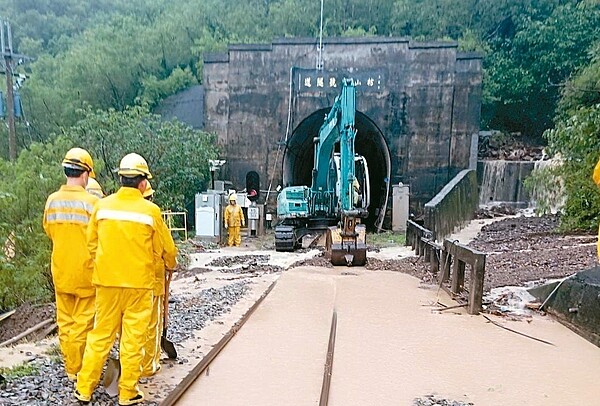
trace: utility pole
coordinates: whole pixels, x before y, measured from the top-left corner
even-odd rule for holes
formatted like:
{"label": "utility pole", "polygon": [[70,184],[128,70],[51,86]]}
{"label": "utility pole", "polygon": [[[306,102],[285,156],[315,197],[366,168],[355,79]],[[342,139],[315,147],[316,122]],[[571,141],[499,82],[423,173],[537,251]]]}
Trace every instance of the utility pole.
{"label": "utility pole", "polygon": [[8,135],[9,159],[11,161],[15,161],[17,153],[16,150],[16,133],[14,111],[14,100],[12,76],[13,49],[12,46],[12,36],[10,24],[7,20],[2,20],[0,24],[0,45],[2,49],[2,54],[4,62],[7,92],[7,113]]}
{"label": "utility pole", "polygon": [[324,4],[324,0],[321,0],[320,17],[320,29],[319,38],[318,53],[316,65],[316,69],[320,71],[322,71],[324,66],[323,59],[323,16]]}

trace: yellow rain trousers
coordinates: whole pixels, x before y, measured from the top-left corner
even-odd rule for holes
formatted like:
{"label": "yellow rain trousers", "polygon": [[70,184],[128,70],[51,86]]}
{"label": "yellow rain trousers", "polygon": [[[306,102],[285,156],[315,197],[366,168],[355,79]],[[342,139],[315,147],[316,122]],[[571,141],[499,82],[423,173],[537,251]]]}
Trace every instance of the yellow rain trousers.
{"label": "yellow rain trousers", "polygon": [[60,347],[63,354],[66,372],[70,377],[74,377],[80,370],[88,333],[92,330],[95,311],[94,305],[95,301],[95,296],[83,297],[61,293],[56,293],[56,313],[58,329],[58,334]]}
{"label": "yellow rain trousers", "polygon": [[156,274],[155,258],[162,255],[165,265],[173,269],[176,264],[176,250],[168,253],[164,249],[164,242],[171,238],[164,224],[159,207],[144,199],[138,189],[123,187],[116,193],[97,202],[91,217],[87,235],[89,251],[95,260],[95,265],[92,281],[96,286],[96,318],[93,330],[89,333],[81,370],[77,378],[77,390],[82,397],[91,397],[117,332],[121,330],[120,347],[121,375],[119,382],[119,402],[124,403],[138,395],[139,391],[137,384],[140,376],[143,350],[152,313],[153,291]]}
{"label": "yellow rain trousers", "polygon": [[149,377],[154,375],[160,370],[160,362],[161,348],[160,344],[163,326],[163,313],[164,295],[159,296],[154,296],[153,299],[152,310],[150,322],[146,334],[146,342],[144,346],[144,354],[142,360],[142,377]]}
{"label": "yellow rain trousers", "polygon": [[93,266],[86,244],[86,231],[93,208],[98,198],[87,193],[83,187],[63,185],[60,190],[48,196],[43,217],[43,228],[52,241],[51,271],[55,288],[57,321],[59,342],[64,359],[66,372],[70,376],[75,376],[80,370],[88,332],[93,328],[95,289],[91,282]]}
{"label": "yellow rain trousers", "polygon": [[143,345],[146,339],[147,328],[150,321],[152,309],[152,290],[142,289],[107,287],[98,286],[96,297],[96,324],[93,329],[88,335],[88,341],[85,351],[82,368],[77,377],[77,391],[84,396],[91,396],[100,378],[103,366],[113,345],[117,333],[121,331],[119,354],[120,352],[121,375],[119,379],[119,403],[135,397],[139,392],[138,383],[141,373],[141,365],[143,354]]}
{"label": "yellow rain trousers", "polygon": [[245,225],[245,220],[243,212],[241,207],[237,204],[233,205],[229,204],[225,209],[224,218],[225,226],[228,230],[228,246],[240,246],[241,242],[240,228]]}
{"label": "yellow rain trousers", "polygon": [[173,240],[166,226],[163,221],[161,227],[164,227],[162,233],[165,239],[161,240],[162,250],[160,256],[155,257],[155,263],[156,269],[153,293],[153,306],[151,320],[148,327],[146,344],[144,346],[144,355],[142,363],[142,376],[147,377],[152,376],[157,373],[160,368],[160,362],[161,348],[160,343],[163,327],[163,312],[165,289],[165,261],[171,256],[176,255],[177,250]]}

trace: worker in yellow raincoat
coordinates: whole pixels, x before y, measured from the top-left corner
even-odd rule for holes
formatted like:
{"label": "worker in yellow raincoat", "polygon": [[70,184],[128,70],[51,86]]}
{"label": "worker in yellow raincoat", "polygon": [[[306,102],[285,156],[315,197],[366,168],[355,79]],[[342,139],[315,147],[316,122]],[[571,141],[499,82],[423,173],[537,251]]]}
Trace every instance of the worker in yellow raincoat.
{"label": "worker in yellow raincoat", "polygon": [[87,192],[98,197],[98,198],[102,198],[105,196],[101,186],[100,185],[94,178],[89,178],[88,183],[86,189]]}
{"label": "worker in yellow raincoat", "polygon": [[241,242],[240,228],[245,226],[245,218],[241,207],[236,203],[237,195],[233,192],[229,197],[229,205],[226,207],[224,215],[224,224],[226,229],[228,229],[228,246],[240,246]]}
{"label": "worker in yellow raincoat", "polygon": [[[600,186],[600,160],[599,160],[596,165],[593,174],[593,179],[596,184],[596,185]],[[597,249],[597,254],[599,261],[600,259],[600,225],[599,228],[598,236]]]}
{"label": "worker in yellow raincoat", "polygon": [[[144,402],[144,395],[138,385],[147,330],[151,319],[155,271],[154,256],[164,250],[164,243],[170,236],[166,235],[160,210],[155,204],[144,199],[142,195],[148,179],[152,177],[145,159],[134,153],[126,155],[121,161],[118,172],[122,186],[116,193],[97,202],[91,216],[87,234],[88,248],[95,261],[92,281],[96,288],[96,312],[94,328],[89,332],[81,369],[77,377],[75,396],[79,401],[89,402],[102,372],[102,368],[111,348],[117,333],[121,331],[119,352],[121,368],[118,400],[120,405],[130,405]],[[176,251],[162,253],[167,268],[176,267]]]}
{"label": "worker in yellow raincoat", "polygon": [[60,190],[48,196],[43,217],[43,228],[52,241],[51,271],[55,290],[58,333],[60,347],[63,354],[66,372],[69,379],[74,380],[81,367],[88,332],[93,328],[95,289],[92,283],[93,264],[87,248],[86,235],[88,224],[94,205],[99,199],[85,191],[86,184],[94,175],[92,158],[86,150],[74,147],[67,152],[62,164],[67,180]]}
{"label": "worker in yellow raincoat", "polygon": [[[166,261],[163,255],[177,251],[174,242],[166,225],[162,221],[163,233],[166,237],[161,252],[155,252],[154,262],[156,269],[153,293],[153,302],[151,320],[147,332],[147,338],[144,347],[144,355],[142,361],[142,377],[147,377],[155,375],[160,369],[160,358],[161,352],[160,341],[163,328],[163,311],[165,292],[165,271]],[[147,186],[143,194],[144,199],[152,201],[154,191],[148,181]]]}

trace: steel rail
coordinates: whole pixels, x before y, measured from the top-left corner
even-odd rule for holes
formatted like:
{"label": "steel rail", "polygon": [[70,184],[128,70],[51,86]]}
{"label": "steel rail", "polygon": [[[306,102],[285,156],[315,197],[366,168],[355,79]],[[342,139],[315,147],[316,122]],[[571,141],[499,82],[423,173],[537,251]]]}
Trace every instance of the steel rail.
{"label": "steel rail", "polygon": [[332,317],[331,328],[330,332],[329,341],[324,371],[323,380],[320,399],[319,406],[327,406],[328,404],[331,381],[332,372],[333,366],[334,350],[336,337],[337,323],[337,311],[334,309]]}
{"label": "steel rail", "polygon": [[159,405],[163,406],[171,406],[176,404],[186,391],[204,371],[233,337],[241,328],[260,304],[272,290],[277,282],[275,280],[246,313],[242,317],[239,321],[234,324],[231,328],[196,366],[192,370]]}

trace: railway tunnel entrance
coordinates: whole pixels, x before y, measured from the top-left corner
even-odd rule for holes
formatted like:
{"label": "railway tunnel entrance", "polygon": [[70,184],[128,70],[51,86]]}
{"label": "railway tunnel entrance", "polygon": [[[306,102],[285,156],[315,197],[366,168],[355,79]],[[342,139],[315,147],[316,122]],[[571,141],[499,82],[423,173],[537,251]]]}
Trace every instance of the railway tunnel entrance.
{"label": "railway tunnel entrance", "polygon": [[[365,221],[367,228],[371,230],[381,229],[384,219],[388,204],[391,163],[389,149],[381,131],[373,121],[365,114],[357,111],[355,118],[355,125],[357,132],[355,143],[355,152],[365,157],[369,168],[369,179],[371,187],[371,196],[369,210],[369,216]],[[311,186],[311,172],[313,168],[314,152],[313,138],[317,137],[325,116],[331,108],[324,108],[316,111],[303,120],[294,130],[286,146],[283,161],[283,186],[304,185]]]}

